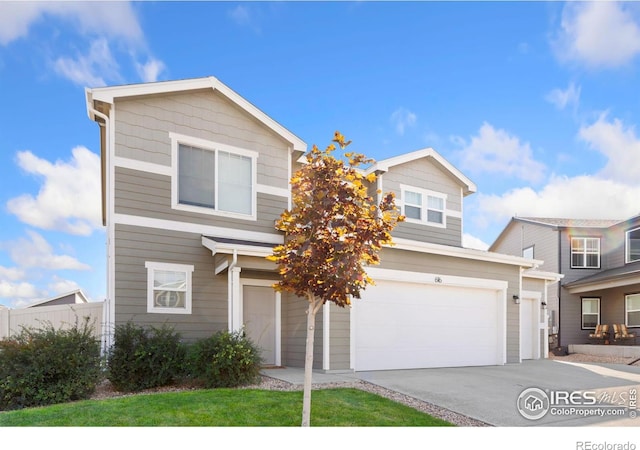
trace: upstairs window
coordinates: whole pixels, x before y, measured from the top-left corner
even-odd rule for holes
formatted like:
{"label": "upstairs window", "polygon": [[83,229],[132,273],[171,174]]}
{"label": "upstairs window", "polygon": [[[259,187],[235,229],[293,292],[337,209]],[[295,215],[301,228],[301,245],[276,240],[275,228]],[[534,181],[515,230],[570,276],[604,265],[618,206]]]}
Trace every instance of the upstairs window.
{"label": "upstairs window", "polygon": [[401,192],[403,208],[402,214],[405,216],[408,222],[417,222],[435,226],[445,227],[445,222],[446,196],[443,194],[411,187],[401,186]]}
{"label": "upstairs window", "polygon": [[640,260],[640,228],[635,228],[637,229],[630,230],[626,232],[626,262],[628,263]]}
{"label": "upstairs window", "polygon": [[571,240],[571,268],[600,268],[600,238],[584,237],[573,237]]}
{"label": "upstairs window", "polygon": [[534,259],[534,246],[529,246],[531,247],[524,248],[522,252],[522,256],[525,258],[530,259]]}
{"label": "upstairs window", "polygon": [[174,181],[172,186],[173,208],[198,212],[219,214],[242,218],[255,218],[256,153],[254,152],[198,139],[179,136],[172,134],[173,146]]}

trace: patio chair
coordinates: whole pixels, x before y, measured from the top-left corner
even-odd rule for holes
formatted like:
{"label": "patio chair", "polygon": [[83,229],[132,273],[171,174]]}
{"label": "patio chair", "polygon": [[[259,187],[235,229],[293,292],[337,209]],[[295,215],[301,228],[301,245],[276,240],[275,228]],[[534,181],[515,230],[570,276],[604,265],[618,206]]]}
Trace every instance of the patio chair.
{"label": "patio chair", "polygon": [[595,329],[594,332],[589,334],[589,340],[594,341],[600,343],[605,343],[609,338],[609,324],[598,324]]}
{"label": "patio chair", "polygon": [[625,324],[613,324],[614,338],[614,342],[619,343],[627,342],[632,340],[635,346],[636,333],[630,332]]}

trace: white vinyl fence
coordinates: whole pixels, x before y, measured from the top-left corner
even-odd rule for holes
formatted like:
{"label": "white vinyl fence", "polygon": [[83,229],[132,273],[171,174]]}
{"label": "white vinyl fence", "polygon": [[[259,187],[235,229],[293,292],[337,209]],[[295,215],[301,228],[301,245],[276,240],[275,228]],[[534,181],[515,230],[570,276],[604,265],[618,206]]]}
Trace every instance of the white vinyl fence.
{"label": "white vinyl fence", "polygon": [[75,324],[81,325],[88,316],[88,323],[93,326],[94,334],[100,341],[104,343],[105,317],[104,311],[105,301],[95,302],[36,307],[21,309],[12,309],[0,308],[0,339],[6,338],[19,333],[23,327],[39,329],[51,324],[56,329],[72,328]]}

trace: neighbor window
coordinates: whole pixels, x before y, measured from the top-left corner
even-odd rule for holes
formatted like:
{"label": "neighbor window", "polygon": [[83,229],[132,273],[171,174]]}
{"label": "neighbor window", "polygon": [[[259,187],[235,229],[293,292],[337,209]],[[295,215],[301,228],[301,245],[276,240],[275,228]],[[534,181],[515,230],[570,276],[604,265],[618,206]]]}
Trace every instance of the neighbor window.
{"label": "neighbor window", "polygon": [[637,228],[626,232],[626,262],[632,262],[640,260],[640,228]]}
{"label": "neighbor window", "polygon": [[403,214],[409,222],[420,222],[437,226],[445,226],[446,195],[416,188],[402,186],[401,191],[403,207]]}
{"label": "neighbor window", "polygon": [[626,325],[630,327],[640,327],[640,294],[633,294],[629,295],[626,295],[625,302],[625,311]]}
{"label": "neighbor window", "polygon": [[187,265],[153,262],[146,262],[145,266],[147,269],[147,312],[154,313],[191,314],[191,285],[192,273],[195,268],[191,265]]}
{"label": "neighbor window", "polygon": [[571,268],[600,268],[600,238],[584,237],[571,237]]}
{"label": "neighbor window", "polygon": [[582,298],[582,329],[595,329],[600,322],[600,298]]}
{"label": "neighbor window", "polygon": [[173,203],[175,208],[201,212],[211,212],[242,217],[255,216],[255,165],[257,153],[225,145],[172,134],[173,149],[174,179],[172,188]]}
{"label": "neighbor window", "polygon": [[534,259],[534,246],[529,246],[531,247],[524,248],[522,252],[522,256],[525,258],[530,259]]}

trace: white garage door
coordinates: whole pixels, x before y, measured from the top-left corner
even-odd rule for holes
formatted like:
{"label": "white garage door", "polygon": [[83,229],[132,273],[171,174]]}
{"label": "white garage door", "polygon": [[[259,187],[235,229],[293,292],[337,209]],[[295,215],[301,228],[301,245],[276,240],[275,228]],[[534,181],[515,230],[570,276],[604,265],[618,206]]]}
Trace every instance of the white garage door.
{"label": "white garage door", "polygon": [[355,300],[354,316],[355,324],[355,371],[372,370],[491,365],[504,364],[505,316],[497,290],[385,281],[376,281],[376,285],[368,287],[360,300]]}

